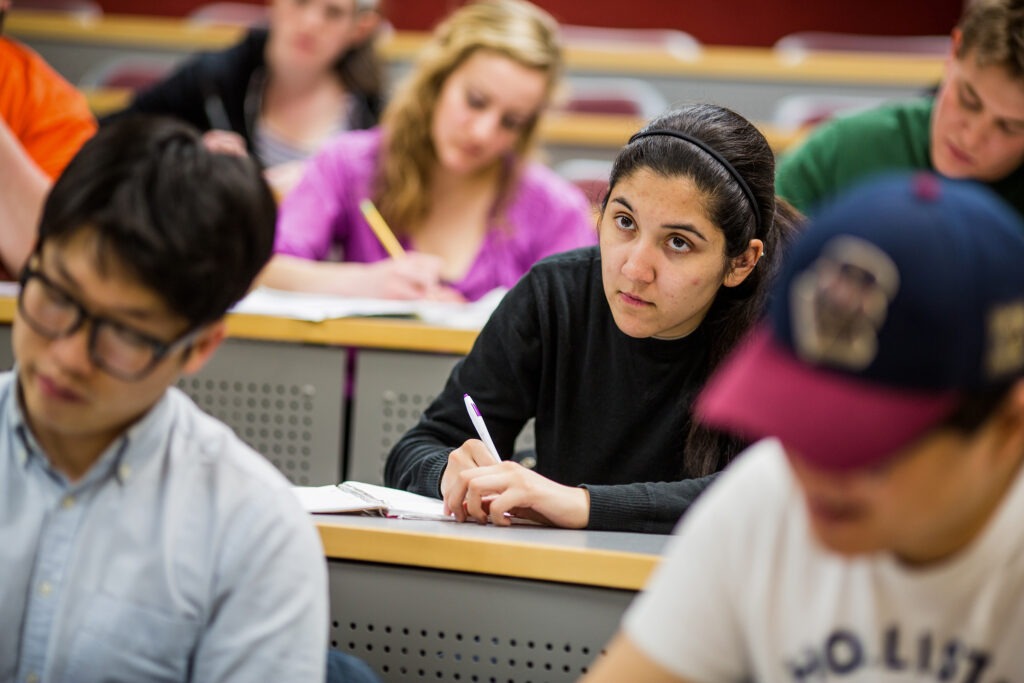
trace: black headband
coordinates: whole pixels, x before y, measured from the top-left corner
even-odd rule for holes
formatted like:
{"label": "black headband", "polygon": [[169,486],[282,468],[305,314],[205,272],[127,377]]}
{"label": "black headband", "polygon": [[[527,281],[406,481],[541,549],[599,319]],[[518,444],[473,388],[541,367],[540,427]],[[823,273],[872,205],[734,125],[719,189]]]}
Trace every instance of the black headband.
{"label": "black headband", "polygon": [[760,209],[751,189],[742,176],[721,154],[701,140],[681,132],[669,129],[654,129],[636,133],[629,139],[627,146],[635,141],[643,138],[662,135],[676,138],[688,142],[704,151],[718,162],[732,177],[737,183],[750,204],[754,214],[758,233],[762,225],[762,221]]}

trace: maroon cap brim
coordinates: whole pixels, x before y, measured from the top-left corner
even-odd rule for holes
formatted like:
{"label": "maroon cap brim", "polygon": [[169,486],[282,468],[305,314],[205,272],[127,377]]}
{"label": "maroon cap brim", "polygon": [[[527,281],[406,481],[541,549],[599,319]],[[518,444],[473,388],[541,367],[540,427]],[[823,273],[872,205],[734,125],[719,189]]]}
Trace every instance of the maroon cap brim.
{"label": "maroon cap brim", "polygon": [[698,400],[696,408],[698,418],[710,426],[735,433],[749,439],[776,436],[798,457],[826,469],[856,469],[881,463],[952,412],[960,396],[955,392],[929,393],[893,389],[804,363],[775,341],[769,329],[761,326],[722,365],[709,381]]}

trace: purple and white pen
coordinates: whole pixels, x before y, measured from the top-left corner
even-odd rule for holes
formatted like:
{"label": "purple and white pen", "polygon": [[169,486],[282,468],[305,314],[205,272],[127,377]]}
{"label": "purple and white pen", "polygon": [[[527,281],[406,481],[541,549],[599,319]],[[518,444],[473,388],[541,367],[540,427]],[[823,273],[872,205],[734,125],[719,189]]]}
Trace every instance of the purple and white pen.
{"label": "purple and white pen", "polygon": [[477,406],[469,394],[464,394],[464,401],[470,418],[481,440],[485,444],[497,463],[501,463],[501,459],[489,433],[482,416]]}

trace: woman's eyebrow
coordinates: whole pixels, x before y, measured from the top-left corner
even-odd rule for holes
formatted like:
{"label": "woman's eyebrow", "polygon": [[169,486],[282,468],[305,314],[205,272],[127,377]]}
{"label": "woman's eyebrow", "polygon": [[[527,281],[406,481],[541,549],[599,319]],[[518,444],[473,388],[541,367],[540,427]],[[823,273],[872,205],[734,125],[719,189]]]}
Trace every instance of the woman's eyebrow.
{"label": "woman's eyebrow", "polygon": [[[665,224],[659,227],[668,230],[672,230],[688,232],[693,234],[705,242],[709,241],[707,237],[695,226],[691,224]],[[634,212],[633,208],[625,198],[618,196],[611,199],[611,202],[620,204],[632,212]]]}

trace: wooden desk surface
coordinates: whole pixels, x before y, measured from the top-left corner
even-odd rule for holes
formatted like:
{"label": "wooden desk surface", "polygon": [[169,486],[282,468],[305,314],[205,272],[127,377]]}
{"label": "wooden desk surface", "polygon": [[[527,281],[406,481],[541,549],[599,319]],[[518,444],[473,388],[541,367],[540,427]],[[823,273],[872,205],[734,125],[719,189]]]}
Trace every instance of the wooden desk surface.
{"label": "wooden desk surface", "polygon": [[[856,53],[820,52],[797,58],[778,55],[769,48],[704,46],[697,57],[678,56],[659,48],[629,45],[629,49],[613,49],[585,44],[570,44],[566,51],[567,66],[573,71],[690,77],[725,80],[759,80],[924,86],[933,84],[941,78],[943,57],[884,53]],[[16,6],[5,22],[8,33],[18,38],[123,46],[179,49],[185,51],[222,48],[235,42],[243,31],[237,27],[194,25],[177,18],[109,14],[96,19],[84,20],[53,13],[20,9]],[[428,37],[426,33],[398,32],[381,41],[379,49],[386,61],[408,61],[417,55]]]}
{"label": "wooden desk surface", "polygon": [[344,318],[315,322],[246,314],[230,314],[227,319],[229,337],[258,340],[425,352],[458,354],[465,355],[470,349],[478,334],[478,330],[437,327],[413,320],[376,318]]}
{"label": "wooden desk surface", "polygon": [[[414,320],[374,318],[345,318],[314,322],[248,314],[230,314],[227,318],[229,336],[243,339],[395,350],[466,355],[478,335],[478,330],[447,328],[424,324]],[[12,297],[0,297],[0,324],[10,324],[13,320],[17,300]]]}
{"label": "wooden desk surface", "polygon": [[387,519],[355,515],[314,515],[327,558],[380,563],[630,590],[641,590],[656,565],[669,536],[610,532],[599,532],[519,526],[503,528],[470,524]]}

